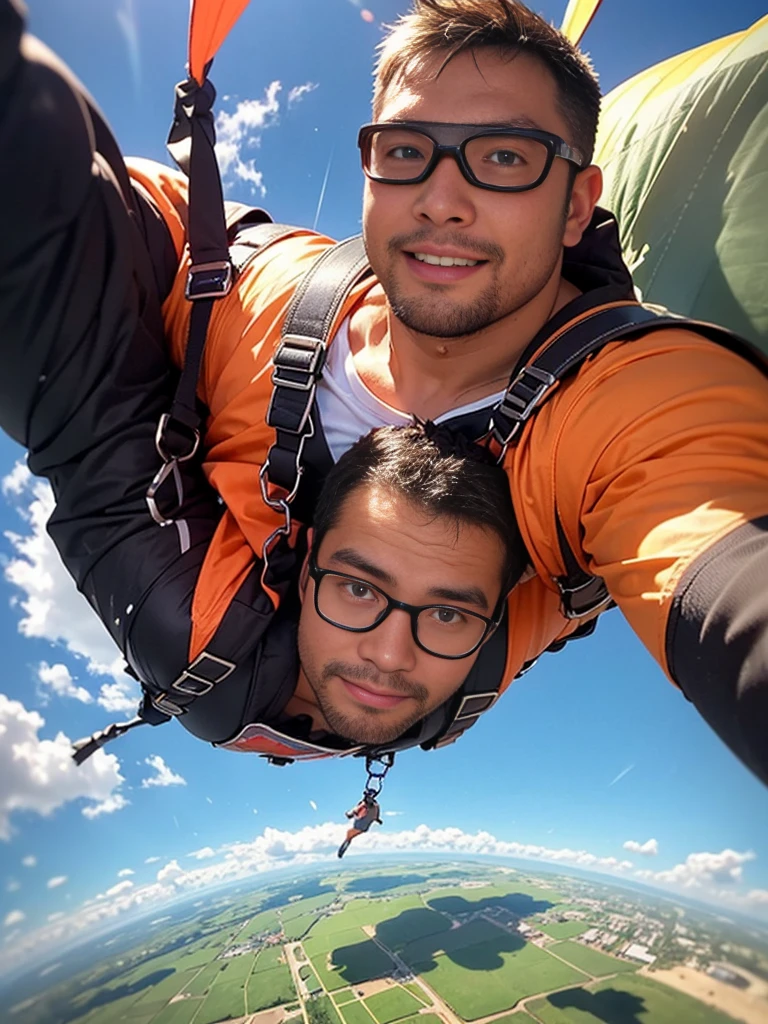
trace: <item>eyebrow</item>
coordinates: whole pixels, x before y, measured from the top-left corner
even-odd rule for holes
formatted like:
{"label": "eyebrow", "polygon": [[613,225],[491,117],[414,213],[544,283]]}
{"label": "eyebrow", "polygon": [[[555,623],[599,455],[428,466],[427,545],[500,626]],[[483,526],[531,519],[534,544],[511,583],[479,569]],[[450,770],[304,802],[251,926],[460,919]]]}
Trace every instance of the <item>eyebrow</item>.
{"label": "eyebrow", "polygon": [[[396,585],[396,580],[390,573],[371,562],[354,549],[350,548],[342,548],[334,552],[329,559],[329,563],[339,563],[365,573],[384,584],[392,586]],[[430,588],[427,592],[427,596],[436,600],[472,604],[487,611],[489,607],[488,599],[481,587],[474,585],[464,587],[454,587],[438,586]]]}
{"label": "eyebrow", "polygon": [[533,120],[525,116],[513,117],[507,120],[483,122],[483,127],[496,128],[516,128],[542,130],[542,126]]}

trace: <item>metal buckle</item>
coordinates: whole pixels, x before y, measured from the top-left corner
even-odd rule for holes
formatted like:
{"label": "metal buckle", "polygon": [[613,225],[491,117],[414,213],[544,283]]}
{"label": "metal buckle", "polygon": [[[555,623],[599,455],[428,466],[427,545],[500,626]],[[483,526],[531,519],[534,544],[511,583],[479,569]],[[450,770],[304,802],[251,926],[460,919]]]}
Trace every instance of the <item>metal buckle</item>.
{"label": "metal buckle", "polygon": [[215,299],[226,296],[231,289],[233,281],[233,269],[230,260],[222,260],[192,265],[189,269],[185,289],[185,296],[187,300],[194,301],[211,298]]}
{"label": "metal buckle", "polygon": [[173,525],[174,520],[164,516],[160,509],[156,500],[156,496],[168,477],[173,474],[177,495],[177,511],[183,499],[183,491],[177,463],[175,459],[163,463],[155,475],[146,493],[145,498],[152,519],[161,527]]}
{"label": "metal buckle", "polygon": [[[273,369],[271,380],[273,384],[295,390],[308,391],[315,386],[323,368],[326,352],[325,344],[315,339],[298,335],[286,335],[281,341],[273,356]],[[281,362],[285,352],[291,348],[303,352],[309,353],[310,357],[306,366],[294,366],[287,361]],[[300,381],[296,381],[283,376],[284,373],[305,374],[307,379]]]}
{"label": "metal buckle", "polygon": [[[163,413],[159,419],[155,435],[155,445],[159,455],[166,463],[173,462],[183,462],[192,458],[198,450],[201,438],[199,429],[187,427],[182,421],[174,419],[170,413]],[[184,430],[191,432],[192,436],[191,440],[192,446],[188,453],[178,455],[167,452],[164,447],[164,440],[167,429],[172,422],[179,423]]]}
{"label": "metal buckle", "polygon": [[[498,699],[500,695],[498,691],[488,691],[488,692],[472,694],[464,696],[461,704],[451,724],[471,718],[476,719],[487,711],[491,709]],[[479,711],[466,712],[466,708],[470,701],[486,698],[490,702]]]}
{"label": "metal buckle", "polygon": [[[275,399],[278,393],[277,388],[273,389],[267,412],[266,422],[270,427],[298,435],[303,433],[305,430],[312,411],[316,386],[316,382],[312,380],[309,388],[299,387],[293,389],[307,392],[307,400],[296,429],[288,428],[284,426],[276,426],[272,420],[275,403]],[[315,432],[313,426],[309,437]],[[282,386],[283,382],[278,380],[278,385]],[[273,372],[273,382],[275,381]]]}
{"label": "metal buckle", "polygon": [[[498,407],[502,414],[516,421],[525,422],[550,388],[557,382],[557,378],[547,371],[541,369],[535,365],[531,365],[522,369],[508,387]],[[514,391],[519,384],[533,392],[532,397],[526,400],[517,396]],[[533,388],[526,384],[525,376],[533,377],[539,383]],[[513,403],[517,403],[517,407]]]}
{"label": "metal buckle", "polygon": [[[605,582],[599,577],[592,577],[584,583],[575,587],[566,587],[556,581],[561,597],[561,611],[565,618],[569,620],[579,619],[605,608],[613,600],[606,588],[604,592]],[[574,609],[571,598],[595,586],[598,585],[596,599],[582,608]]]}
{"label": "metal buckle", "polygon": [[[228,677],[236,667],[234,663],[203,651],[181,674],[171,685],[172,689],[190,696],[197,697],[208,693],[216,685]],[[208,679],[191,671],[205,662],[214,662],[225,670],[216,680]],[[195,685],[187,685],[187,680],[193,680]]]}
{"label": "metal buckle", "polygon": [[159,710],[165,714],[175,717],[184,714],[186,709],[178,705],[169,698],[167,694],[163,694],[160,696],[151,698],[152,704]]}

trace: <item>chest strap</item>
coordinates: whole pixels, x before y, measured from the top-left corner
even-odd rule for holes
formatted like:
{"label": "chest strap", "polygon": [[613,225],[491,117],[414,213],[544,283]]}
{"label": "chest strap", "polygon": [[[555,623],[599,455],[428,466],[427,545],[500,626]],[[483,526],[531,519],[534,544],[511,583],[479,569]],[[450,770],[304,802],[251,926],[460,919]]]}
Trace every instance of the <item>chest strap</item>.
{"label": "chest strap", "polygon": [[312,414],[317,385],[322,376],[330,330],[349,291],[358,281],[371,273],[361,236],[355,236],[326,250],[303,276],[291,302],[281,333],[281,340],[273,356],[272,391],[266,422],[277,434],[260,473],[262,497],[269,506],[286,516],[286,528],[290,528],[290,505],[297,493],[303,472],[302,458],[305,442],[316,433]]}

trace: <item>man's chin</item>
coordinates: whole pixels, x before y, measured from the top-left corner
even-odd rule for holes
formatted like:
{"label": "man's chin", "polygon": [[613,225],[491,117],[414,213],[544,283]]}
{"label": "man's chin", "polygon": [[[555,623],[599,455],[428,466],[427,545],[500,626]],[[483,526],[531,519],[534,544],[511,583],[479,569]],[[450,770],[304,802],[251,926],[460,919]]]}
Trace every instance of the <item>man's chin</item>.
{"label": "man's chin", "polygon": [[332,709],[323,709],[324,716],[335,735],[359,745],[370,746],[377,746],[391,742],[397,739],[410,729],[422,716],[421,714],[398,720],[392,720],[378,713],[370,715],[365,714],[347,715]]}

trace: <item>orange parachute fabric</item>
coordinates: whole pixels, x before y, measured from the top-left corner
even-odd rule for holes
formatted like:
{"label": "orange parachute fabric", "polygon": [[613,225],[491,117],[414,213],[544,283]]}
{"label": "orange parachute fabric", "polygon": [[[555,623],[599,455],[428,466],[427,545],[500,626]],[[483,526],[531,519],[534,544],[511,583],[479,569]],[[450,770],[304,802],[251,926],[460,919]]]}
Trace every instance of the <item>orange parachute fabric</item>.
{"label": "orange parachute fabric", "polygon": [[574,45],[578,45],[592,20],[602,0],[569,0],[568,6],[565,13],[561,27],[561,31]]}
{"label": "orange parachute fabric", "polygon": [[200,84],[204,81],[206,64],[213,58],[231,29],[247,5],[250,0],[191,0],[188,71],[190,76]]}

